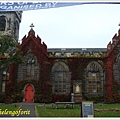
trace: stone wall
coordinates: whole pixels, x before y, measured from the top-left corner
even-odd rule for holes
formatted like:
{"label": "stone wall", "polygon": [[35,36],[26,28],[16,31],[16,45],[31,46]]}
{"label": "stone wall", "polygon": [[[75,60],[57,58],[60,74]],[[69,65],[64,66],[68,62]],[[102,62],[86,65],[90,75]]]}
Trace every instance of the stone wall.
{"label": "stone wall", "polygon": [[38,80],[39,80],[40,72],[39,74],[39,69],[40,69],[38,64],[35,65],[35,72],[33,73],[35,73],[33,78],[27,78],[26,71],[26,64],[19,64],[18,67],[18,74],[17,81],[19,82],[21,80],[25,80],[29,79],[33,80],[31,79]]}

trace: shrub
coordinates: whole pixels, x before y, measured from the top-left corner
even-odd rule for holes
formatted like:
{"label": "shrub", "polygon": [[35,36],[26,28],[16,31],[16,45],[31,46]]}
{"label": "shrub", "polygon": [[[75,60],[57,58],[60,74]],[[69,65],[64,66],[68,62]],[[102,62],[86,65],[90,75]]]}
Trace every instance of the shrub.
{"label": "shrub", "polygon": [[38,102],[42,103],[43,102],[42,97],[43,99],[43,95],[41,94],[35,94],[34,97],[34,102]]}
{"label": "shrub", "polygon": [[90,96],[86,97],[86,100],[90,101],[94,101],[96,103],[103,102],[104,101],[104,97],[102,96]]}
{"label": "shrub", "polygon": [[5,94],[4,93],[0,93],[0,103],[4,103],[5,101]]}
{"label": "shrub", "polygon": [[11,102],[22,102],[23,100],[23,94],[13,94],[11,97]]}
{"label": "shrub", "polygon": [[70,99],[70,95],[68,94],[58,94],[60,95],[56,94],[53,94],[52,97],[52,102],[60,101],[61,102],[65,102],[72,101]]}
{"label": "shrub", "polygon": [[34,102],[45,103],[49,103],[53,100],[52,99],[50,96],[42,94],[36,94],[34,97]]}

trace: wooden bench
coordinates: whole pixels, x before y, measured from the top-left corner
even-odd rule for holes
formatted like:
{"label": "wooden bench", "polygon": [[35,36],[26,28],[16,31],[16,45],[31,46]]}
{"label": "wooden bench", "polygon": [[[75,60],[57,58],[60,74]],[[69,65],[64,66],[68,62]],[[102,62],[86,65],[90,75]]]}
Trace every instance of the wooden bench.
{"label": "wooden bench", "polygon": [[56,106],[57,109],[59,104],[63,104],[64,106],[64,108],[68,108],[71,104],[71,107],[74,108],[74,107],[75,102],[55,102]]}

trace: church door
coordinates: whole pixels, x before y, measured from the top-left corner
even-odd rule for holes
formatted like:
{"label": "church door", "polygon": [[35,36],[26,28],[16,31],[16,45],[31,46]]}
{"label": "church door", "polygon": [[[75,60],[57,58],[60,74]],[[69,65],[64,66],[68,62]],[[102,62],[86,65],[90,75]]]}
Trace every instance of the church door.
{"label": "church door", "polygon": [[34,89],[32,85],[27,85],[25,91],[25,102],[33,102],[34,98]]}

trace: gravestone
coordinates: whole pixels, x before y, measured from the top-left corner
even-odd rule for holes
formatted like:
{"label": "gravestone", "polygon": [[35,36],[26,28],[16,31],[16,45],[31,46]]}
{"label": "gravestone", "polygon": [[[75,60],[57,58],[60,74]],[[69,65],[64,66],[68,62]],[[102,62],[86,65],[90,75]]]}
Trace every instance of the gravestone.
{"label": "gravestone", "polygon": [[76,103],[80,103],[82,100],[82,93],[81,86],[78,84],[74,85],[74,89],[73,87],[74,91],[74,102]]}

